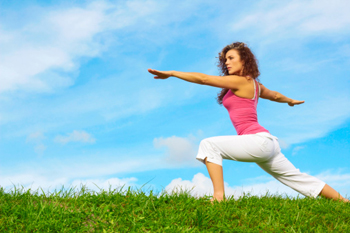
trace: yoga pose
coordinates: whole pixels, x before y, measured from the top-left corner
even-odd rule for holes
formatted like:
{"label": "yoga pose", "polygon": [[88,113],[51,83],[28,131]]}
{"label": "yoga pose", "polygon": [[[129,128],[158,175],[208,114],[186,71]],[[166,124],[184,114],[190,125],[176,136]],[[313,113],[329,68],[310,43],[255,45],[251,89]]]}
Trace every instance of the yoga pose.
{"label": "yoga pose", "polygon": [[259,97],[273,101],[287,104],[292,107],[305,102],[289,98],[275,91],[269,90],[256,80],[260,74],[255,57],[249,48],[243,43],[239,42],[235,42],[223,48],[219,55],[219,63],[218,65],[221,70],[221,76],[214,76],[201,73],[191,72],[167,71],[160,71],[152,69],[147,69],[151,74],[156,75],[154,79],[166,79],[172,76],[189,82],[221,88],[222,89],[217,98],[219,104],[223,104],[228,111],[231,120],[236,130],[238,135],[230,136],[222,136],[207,138],[201,141],[198,153],[196,158],[205,164],[212,181],[214,190],[212,201],[216,200],[221,202],[224,198],[224,185],[222,163],[222,159],[227,159],[245,162],[255,162],[268,173],[281,182],[305,196],[312,197],[322,196],[331,199],[347,202],[350,201],[343,197],[336,191],[324,182],[295,168],[293,164],[282,154],[277,137],[271,135],[268,130],[263,127],[258,123],[256,109]]}

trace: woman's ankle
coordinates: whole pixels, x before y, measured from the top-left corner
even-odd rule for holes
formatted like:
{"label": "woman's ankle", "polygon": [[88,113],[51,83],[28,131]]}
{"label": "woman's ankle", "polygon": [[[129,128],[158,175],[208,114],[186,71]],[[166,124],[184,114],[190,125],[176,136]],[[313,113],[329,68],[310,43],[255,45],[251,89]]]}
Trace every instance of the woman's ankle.
{"label": "woman's ankle", "polygon": [[214,193],[212,200],[215,200],[220,201],[224,200],[224,193]]}

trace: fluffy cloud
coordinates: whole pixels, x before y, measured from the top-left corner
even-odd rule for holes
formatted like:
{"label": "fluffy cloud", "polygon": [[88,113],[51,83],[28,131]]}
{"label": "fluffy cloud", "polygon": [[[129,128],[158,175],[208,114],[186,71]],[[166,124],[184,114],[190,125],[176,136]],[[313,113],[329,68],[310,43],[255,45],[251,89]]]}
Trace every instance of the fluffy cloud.
{"label": "fluffy cloud", "polygon": [[165,157],[166,162],[175,166],[180,166],[184,165],[193,166],[200,166],[199,162],[195,160],[198,148],[197,141],[196,137],[190,135],[189,137],[185,138],[174,136],[166,138],[154,138],[153,143],[155,148],[159,148],[166,147],[166,159]]}
{"label": "fluffy cloud", "polygon": [[[109,41],[102,33],[123,28],[135,24],[140,17],[146,17],[153,12],[152,1],[143,2],[139,1],[129,1],[123,5],[119,6],[100,1],[94,1],[84,6],[76,7],[52,9],[37,8],[31,13],[36,17],[30,17],[30,20],[17,27],[10,30],[0,27],[0,47],[2,51],[0,58],[0,77],[1,81],[0,92],[12,90],[18,90],[51,91],[56,88],[71,86],[74,82],[74,73],[79,67],[82,58],[87,57],[97,57],[108,45]],[[144,10],[139,11],[140,7]]]}
{"label": "fluffy cloud", "polygon": [[[153,44],[159,44],[163,40],[172,40],[174,35],[180,35],[169,28],[167,24],[185,20],[190,16],[190,12],[201,3],[197,2],[175,4],[171,2],[164,2],[132,0],[130,1],[114,3],[105,1],[91,1],[87,4],[66,6],[59,6],[48,8],[35,7],[29,10],[13,11],[8,14],[29,15],[28,19],[14,23],[11,27],[4,19],[0,25],[0,77],[1,83],[0,92],[18,90],[24,91],[48,92],[73,85],[83,59],[100,56],[113,43],[126,45],[118,40],[118,36],[122,37],[131,32],[137,34],[129,37],[136,40],[139,34],[142,40],[151,40]],[[115,31],[120,31],[117,35],[110,36]],[[167,13],[171,9],[171,16]]]}
{"label": "fluffy cloud", "polygon": [[101,190],[105,190],[105,191],[118,189],[118,191],[127,189],[127,188],[132,186],[132,187],[136,186],[136,183],[138,179],[134,177],[130,177],[132,178],[126,178],[118,179],[120,178],[100,179],[78,179],[71,182],[72,187],[80,187],[83,185],[90,190],[96,191],[98,192]]}
{"label": "fluffy cloud", "polygon": [[[258,27],[265,32],[262,34],[269,34],[278,32],[278,36],[295,33],[310,35],[320,32],[336,32],[341,33],[344,29],[347,30],[350,23],[350,17],[347,10],[350,6],[349,2],[341,0],[336,0],[329,4],[329,2],[325,0],[319,1],[314,0],[310,1],[302,1],[289,1],[288,3],[274,4],[277,2],[267,1],[263,1],[259,3],[257,8],[232,26],[233,29],[238,30],[253,27]],[[260,22],[257,26],[256,22]]]}
{"label": "fluffy cloud", "polygon": [[315,176],[318,178],[330,184],[335,187],[339,188],[340,189],[345,191],[343,192],[347,192],[350,195],[349,189],[350,185],[350,174],[348,173],[342,174],[342,170],[340,168],[338,171],[330,170],[325,171]]}
{"label": "fluffy cloud", "polygon": [[74,8],[66,10],[48,10],[40,9],[32,13],[37,15],[17,29],[7,30],[1,28],[1,34],[5,35],[5,39],[1,40],[1,47],[4,49],[0,56],[0,76],[2,83],[0,91],[15,90],[19,89],[24,90],[49,91],[53,88],[70,86],[74,81],[64,73],[74,71],[78,67],[77,59],[85,56],[89,57],[97,55],[101,49],[101,45],[95,41],[94,36],[102,30],[103,12],[106,6],[93,4],[85,8]]}
{"label": "fluffy cloud", "polygon": [[58,143],[65,144],[66,144],[70,142],[76,142],[91,143],[95,143],[95,138],[93,138],[93,136],[84,131],[79,131],[75,130],[71,133],[70,133],[66,136],[59,135],[55,137],[54,141]]}
{"label": "fluffy cloud", "polygon": [[[293,190],[281,184],[277,181],[268,178],[269,182],[240,187],[236,186],[232,187],[226,182],[224,183],[225,189],[225,197],[232,197],[236,199],[246,194],[261,196],[265,195],[266,193],[273,194],[285,194],[289,196],[297,196],[297,193]],[[179,178],[172,180],[170,184],[166,186],[165,191],[168,193],[176,192],[180,192],[184,190],[190,191],[191,195],[198,197],[207,195],[209,196],[213,194],[213,190],[212,183],[210,178],[201,173],[199,173],[193,176],[192,181],[187,180],[183,180]]]}
{"label": "fluffy cloud", "polygon": [[[213,191],[212,184],[211,180],[203,174],[202,173],[198,173],[193,177],[192,181],[186,180],[182,180],[182,178],[173,179],[165,188],[165,192],[169,193],[186,191],[190,191],[191,195],[197,196],[212,195]],[[225,188],[227,187],[227,183],[225,183]]]}
{"label": "fluffy cloud", "polygon": [[140,157],[131,154],[127,154],[127,158],[122,158],[120,149],[109,153],[113,154],[107,156],[100,151],[98,159],[93,158],[94,153],[87,155],[73,155],[63,158],[56,159],[49,156],[43,158],[39,160],[26,162],[13,167],[0,166],[0,173],[1,187],[9,189],[15,185],[16,187],[37,188],[41,187],[45,190],[52,190],[56,188],[75,186],[80,187],[80,184],[86,184],[86,186],[94,190],[99,190],[93,183],[100,187],[108,189],[110,184],[114,187],[127,183],[127,186],[136,186],[136,178],[128,177],[131,179],[113,179],[123,174],[123,175],[138,172],[152,171],[159,169],[167,169],[172,167],[164,162],[164,159],[158,157],[153,154],[144,154]]}
{"label": "fluffy cloud", "polygon": [[[272,195],[279,195],[291,197],[302,197],[304,196],[290,188],[286,186],[274,179],[270,177],[265,176],[263,177],[258,177],[255,179],[250,179],[245,181],[252,184],[241,186],[231,186],[225,181],[225,197],[232,197],[236,199],[246,194],[258,196],[263,196],[267,194]],[[190,191],[191,195],[198,197],[200,196],[211,195],[213,194],[213,190],[212,183],[210,178],[201,173],[195,174],[192,180],[183,180],[179,178],[172,180],[169,185],[166,186],[165,191],[168,193],[176,192],[180,192],[184,190]],[[350,181],[350,174],[341,174],[338,172],[335,174],[330,171],[326,171],[315,176],[324,181],[335,189],[340,192],[342,196],[350,196],[350,187],[349,189]]]}
{"label": "fluffy cloud", "polygon": [[32,190],[30,191],[34,192],[38,191],[39,193],[43,192],[45,193],[57,191],[63,189],[68,191],[72,187],[75,191],[80,190],[83,186],[90,191],[100,192],[102,190],[108,191],[109,189],[114,190],[123,191],[129,187],[133,187],[136,186],[137,178],[134,177],[118,179],[120,178],[100,179],[78,179],[70,180],[69,178],[65,177],[56,178],[52,179],[42,175],[34,173],[24,173],[20,174],[11,176],[0,176],[2,182],[2,186],[8,191],[15,188],[19,189],[23,188],[23,191]]}

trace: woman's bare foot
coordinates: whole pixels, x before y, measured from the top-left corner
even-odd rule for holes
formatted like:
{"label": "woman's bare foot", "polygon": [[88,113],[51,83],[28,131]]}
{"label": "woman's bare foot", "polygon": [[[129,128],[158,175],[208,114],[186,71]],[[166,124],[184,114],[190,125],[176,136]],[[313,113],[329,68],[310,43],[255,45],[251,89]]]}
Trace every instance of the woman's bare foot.
{"label": "woman's bare foot", "polygon": [[216,201],[220,202],[224,200],[224,197],[220,195],[221,196],[213,196],[211,200],[210,200],[213,205],[214,200],[215,201]]}
{"label": "woman's bare foot", "polygon": [[336,191],[331,187],[330,186],[326,184],[319,195],[329,199],[337,200],[338,201],[342,201],[348,203],[350,202],[349,200],[343,197]]}

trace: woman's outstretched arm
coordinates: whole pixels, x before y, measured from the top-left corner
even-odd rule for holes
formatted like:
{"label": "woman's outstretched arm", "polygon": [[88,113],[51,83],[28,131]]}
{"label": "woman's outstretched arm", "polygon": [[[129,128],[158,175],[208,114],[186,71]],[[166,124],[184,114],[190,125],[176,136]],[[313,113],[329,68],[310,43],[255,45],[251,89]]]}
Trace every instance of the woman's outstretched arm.
{"label": "woman's outstretched arm", "polygon": [[306,101],[301,101],[292,99],[287,97],[276,91],[273,91],[268,89],[261,84],[260,85],[261,90],[260,97],[262,98],[281,103],[288,103],[288,105],[293,107],[295,105],[301,104],[305,102]]}
{"label": "woman's outstretched arm", "polygon": [[243,82],[243,79],[238,76],[234,75],[222,76],[217,76],[209,75],[201,73],[193,72],[168,71],[160,71],[152,69],[148,69],[148,72],[157,76],[154,76],[155,79],[166,79],[172,76],[184,80],[188,82],[190,82],[203,85],[207,85],[215,87],[226,88],[237,90]]}

